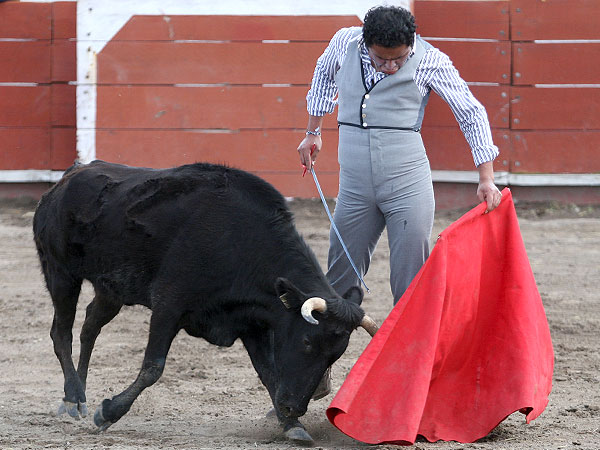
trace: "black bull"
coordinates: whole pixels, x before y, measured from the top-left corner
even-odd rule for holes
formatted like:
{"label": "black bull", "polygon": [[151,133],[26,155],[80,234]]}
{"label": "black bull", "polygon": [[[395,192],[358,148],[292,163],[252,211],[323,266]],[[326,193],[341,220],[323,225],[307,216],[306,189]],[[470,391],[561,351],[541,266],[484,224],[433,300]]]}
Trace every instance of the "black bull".
{"label": "black bull", "polygon": [[[138,378],[124,392],[102,402],[93,420],[103,430],[124,416],[140,393],[160,378],[172,340],[180,330],[219,346],[230,346],[240,337],[261,380],[266,387],[284,430],[306,433],[297,418],[305,413],[310,399],[326,369],[345,352],[351,331],[361,325],[373,334],[375,325],[361,310],[362,290],[353,287],[341,298],[329,285],[314,255],[297,232],[283,197],[270,184],[246,172],[216,165],[196,164],[161,170],[136,168],[96,161],[88,165],[74,165],[40,201],[33,222],[35,242],[55,311],[50,335],[65,378],[62,410],[74,417],[87,415],[85,388],[89,361],[99,330],[116,316],[123,305],[141,304],[152,310],[148,341]],[[90,280],[96,294],[88,307],[80,335],[81,347],[77,370],[72,359],[72,329],[82,280]]]}

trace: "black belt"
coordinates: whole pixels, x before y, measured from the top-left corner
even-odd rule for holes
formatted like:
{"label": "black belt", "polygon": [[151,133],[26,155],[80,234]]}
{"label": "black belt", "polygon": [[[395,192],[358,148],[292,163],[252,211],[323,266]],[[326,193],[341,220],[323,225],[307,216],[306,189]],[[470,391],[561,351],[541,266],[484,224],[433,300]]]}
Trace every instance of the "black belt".
{"label": "black belt", "polygon": [[354,127],[362,129],[387,129],[396,130],[409,131],[420,132],[420,128],[412,128],[402,127],[380,126],[368,126],[364,127],[364,126],[352,123],[342,122],[338,122],[338,129],[340,125],[345,125]]}

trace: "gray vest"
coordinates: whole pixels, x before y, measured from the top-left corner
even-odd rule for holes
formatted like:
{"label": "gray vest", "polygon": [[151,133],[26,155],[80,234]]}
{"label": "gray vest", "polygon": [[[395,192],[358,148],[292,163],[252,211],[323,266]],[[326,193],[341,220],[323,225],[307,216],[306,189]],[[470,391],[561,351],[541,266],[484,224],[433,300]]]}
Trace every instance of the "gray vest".
{"label": "gray vest", "polygon": [[365,87],[359,44],[362,36],[361,28],[349,43],[345,60],[335,76],[335,81],[339,91],[338,98],[338,124],[343,125],[348,125],[366,129],[372,128],[409,130],[420,131],[426,104],[428,100],[429,94],[423,97],[419,91],[413,79],[416,70],[426,51],[431,45],[423,40],[418,36],[415,43],[414,55],[395,73],[385,77],[373,85],[370,90]]}

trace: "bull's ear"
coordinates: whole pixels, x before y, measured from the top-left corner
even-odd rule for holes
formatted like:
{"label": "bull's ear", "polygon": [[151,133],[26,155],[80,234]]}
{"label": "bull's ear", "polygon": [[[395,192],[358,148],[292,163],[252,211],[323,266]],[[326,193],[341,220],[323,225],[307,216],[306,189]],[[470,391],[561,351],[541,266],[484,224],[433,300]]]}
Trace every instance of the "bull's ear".
{"label": "bull's ear", "polygon": [[343,298],[354,303],[358,305],[361,305],[364,295],[363,291],[360,287],[352,286],[343,296]]}
{"label": "bull's ear", "polygon": [[280,278],[276,279],[275,285],[275,289],[277,294],[287,309],[293,309],[300,308],[303,302],[306,298],[306,295],[301,292],[292,282],[285,278]]}

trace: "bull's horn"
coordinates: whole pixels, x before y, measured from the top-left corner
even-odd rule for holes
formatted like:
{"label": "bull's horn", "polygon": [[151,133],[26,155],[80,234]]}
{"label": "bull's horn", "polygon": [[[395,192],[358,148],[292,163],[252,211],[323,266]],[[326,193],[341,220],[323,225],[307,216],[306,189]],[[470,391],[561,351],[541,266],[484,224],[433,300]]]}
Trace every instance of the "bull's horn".
{"label": "bull's horn", "polygon": [[365,314],[360,324],[360,326],[364,328],[370,335],[372,338],[378,330],[379,327],[373,319],[366,315]]}
{"label": "bull's horn", "polygon": [[311,324],[318,325],[319,322],[312,316],[312,311],[317,311],[323,313],[327,310],[327,306],[326,301],[322,298],[317,297],[313,297],[306,300],[303,304],[301,308],[301,313],[304,319]]}

